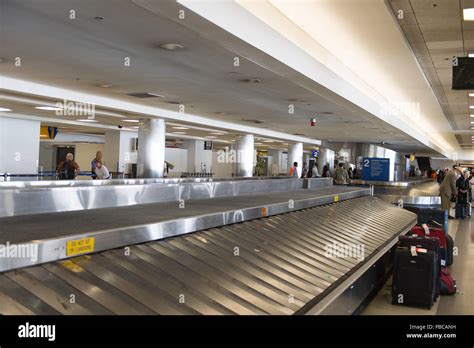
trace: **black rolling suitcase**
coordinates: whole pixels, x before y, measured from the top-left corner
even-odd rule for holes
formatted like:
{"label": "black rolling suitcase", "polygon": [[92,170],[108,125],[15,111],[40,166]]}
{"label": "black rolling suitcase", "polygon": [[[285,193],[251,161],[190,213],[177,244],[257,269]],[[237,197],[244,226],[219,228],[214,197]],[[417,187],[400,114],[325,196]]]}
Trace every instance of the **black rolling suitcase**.
{"label": "black rolling suitcase", "polygon": [[399,236],[399,242],[397,246],[411,248],[409,247],[414,246],[418,248],[422,248],[435,253],[437,260],[437,268],[435,271],[436,276],[435,283],[435,293],[434,302],[440,294],[441,263],[442,258],[441,251],[438,238],[434,237],[419,236],[413,235],[415,236]]}
{"label": "black rolling suitcase", "polygon": [[404,209],[408,210],[416,214],[418,219],[418,224],[439,225],[445,230],[446,234],[448,233],[448,211],[444,209],[434,208],[423,208],[408,206],[404,206]]}
{"label": "black rolling suitcase", "polygon": [[436,253],[425,249],[413,247],[408,248],[404,247],[398,247],[395,252],[392,289],[392,304],[398,304],[409,305],[431,309],[435,298],[438,263]]}
{"label": "black rolling suitcase", "polygon": [[450,267],[453,263],[454,259],[453,251],[454,247],[454,242],[453,238],[449,235],[446,236],[447,252],[447,261],[446,265]]}
{"label": "black rolling suitcase", "polygon": [[455,218],[458,219],[464,219],[468,214],[468,210],[467,212],[468,207],[467,204],[463,203],[456,203],[455,208]]}

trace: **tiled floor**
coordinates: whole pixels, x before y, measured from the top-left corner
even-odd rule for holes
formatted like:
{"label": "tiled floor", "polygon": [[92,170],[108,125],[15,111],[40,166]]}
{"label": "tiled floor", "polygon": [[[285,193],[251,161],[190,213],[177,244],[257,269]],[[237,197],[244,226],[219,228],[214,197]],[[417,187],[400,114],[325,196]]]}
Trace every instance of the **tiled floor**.
{"label": "tiled floor", "polygon": [[453,296],[442,296],[430,310],[405,306],[391,305],[391,284],[392,280],[391,277],[376,296],[369,304],[362,313],[363,315],[447,315],[474,314],[474,232],[472,229],[472,219],[464,220],[450,220],[449,225],[449,233],[454,239],[458,254],[455,256],[453,265],[449,269],[457,281],[458,289],[458,293]]}

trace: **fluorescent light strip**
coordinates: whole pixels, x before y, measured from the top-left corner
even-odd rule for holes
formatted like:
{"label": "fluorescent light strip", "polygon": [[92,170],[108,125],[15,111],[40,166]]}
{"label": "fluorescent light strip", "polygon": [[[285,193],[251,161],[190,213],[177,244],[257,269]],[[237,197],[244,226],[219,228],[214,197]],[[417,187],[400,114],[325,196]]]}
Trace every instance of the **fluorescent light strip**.
{"label": "fluorescent light strip", "polygon": [[92,119],[77,119],[77,121],[81,122],[96,123],[99,121]]}
{"label": "fluorescent light strip", "polygon": [[166,125],[172,126],[172,128],[177,129],[193,129],[211,132],[220,132],[224,134],[228,134],[228,132],[219,130],[202,127],[185,124],[187,125],[183,126],[183,125],[172,122],[166,122]]}
{"label": "fluorescent light strip", "polygon": [[0,108],[0,112],[10,112],[13,110],[6,108]]}
{"label": "fluorescent light strip", "polygon": [[64,109],[52,106],[37,106],[39,107],[35,107],[35,109],[47,111],[60,111]]}

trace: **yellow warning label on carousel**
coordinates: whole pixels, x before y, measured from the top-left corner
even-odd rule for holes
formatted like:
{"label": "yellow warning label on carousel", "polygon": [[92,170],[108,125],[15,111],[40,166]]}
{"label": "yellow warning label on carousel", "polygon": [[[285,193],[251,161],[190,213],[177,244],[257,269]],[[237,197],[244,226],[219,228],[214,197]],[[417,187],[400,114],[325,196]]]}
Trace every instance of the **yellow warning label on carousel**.
{"label": "yellow warning label on carousel", "polygon": [[66,245],[66,255],[68,256],[72,256],[86,253],[93,252],[94,251],[95,239],[94,237],[88,237],[90,238],[85,238],[81,239],[68,241]]}

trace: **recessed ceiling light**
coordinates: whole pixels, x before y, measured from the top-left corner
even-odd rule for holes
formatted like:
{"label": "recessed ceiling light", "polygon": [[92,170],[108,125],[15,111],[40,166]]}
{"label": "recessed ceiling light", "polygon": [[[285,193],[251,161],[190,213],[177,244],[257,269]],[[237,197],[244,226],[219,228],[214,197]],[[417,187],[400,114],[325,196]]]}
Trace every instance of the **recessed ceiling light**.
{"label": "recessed ceiling light", "polygon": [[81,122],[96,123],[99,121],[92,119],[77,119],[77,121]]}
{"label": "recessed ceiling light", "polygon": [[215,136],[206,136],[206,138],[214,139],[218,137]]}
{"label": "recessed ceiling light", "polygon": [[173,132],[173,134],[188,134],[185,132]]}
{"label": "recessed ceiling light", "polygon": [[275,141],[271,140],[264,140],[263,143],[272,143]]}
{"label": "recessed ceiling light", "polygon": [[174,50],[183,49],[184,47],[185,46],[175,43],[167,43],[159,45],[160,48],[166,50]]}
{"label": "recessed ceiling light", "polygon": [[176,126],[171,128],[174,128],[172,129],[184,130],[188,130],[189,128],[188,127]]}
{"label": "recessed ceiling light", "polygon": [[465,8],[467,9],[463,9],[463,19],[466,21],[473,21],[474,19],[474,8]]}
{"label": "recessed ceiling light", "polygon": [[474,97],[474,93],[469,93],[469,97]]}
{"label": "recessed ceiling light", "polygon": [[35,107],[35,109],[43,110],[48,111],[59,111],[63,109],[58,107],[44,106],[38,106],[40,107]]}
{"label": "recessed ceiling light", "polygon": [[135,123],[139,123],[140,121],[139,120],[131,119],[122,120],[125,122]]}
{"label": "recessed ceiling light", "polygon": [[164,96],[159,94],[147,92],[146,94],[150,95],[151,96],[162,98],[164,98]]}
{"label": "recessed ceiling light", "polygon": [[95,120],[88,118],[82,118],[76,121],[82,122],[97,123],[97,120]]}
{"label": "recessed ceiling light", "polygon": [[110,84],[100,84],[99,87],[104,88],[110,88],[113,86]]}
{"label": "recessed ceiling light", "polygon": [[470,109],[474,109],[474,106],[469,106]]}
{"label": "recessed ceiling light", "polygon": [[10,112],[13,110],[6,108],[1,108],[0,106],[0,112]]}
{"label": "recessed ceiling light", "polygon": [[474,58],[474,53],[469,53],[468,56],[470,58]]}
{"label": "recessed ceiling light", "polygon": [[132,126],[131,128],[135,129],[139,129],[139,127],[137,126]]}
{"label": "recessed ceiling light", "polygon": [[209,134],[213,135],[224,135],[224,133],[212,132],[212,133]]}

